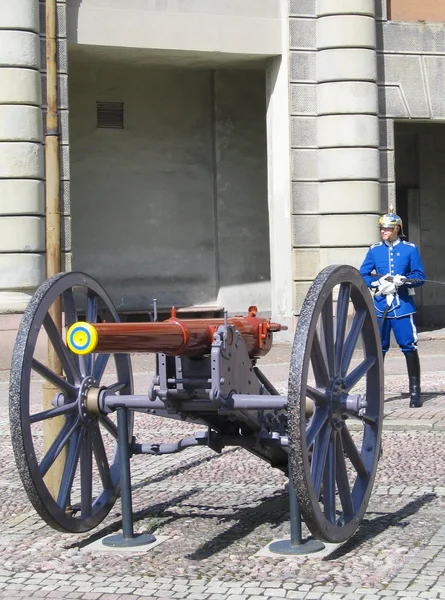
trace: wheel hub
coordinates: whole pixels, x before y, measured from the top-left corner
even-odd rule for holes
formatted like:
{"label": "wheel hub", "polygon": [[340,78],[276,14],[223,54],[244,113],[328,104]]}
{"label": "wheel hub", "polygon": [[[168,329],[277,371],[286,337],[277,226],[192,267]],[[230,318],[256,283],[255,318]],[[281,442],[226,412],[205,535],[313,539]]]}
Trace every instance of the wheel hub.
{"label": "wheel hub", "polygon": [[329,415],[331,423],[336,429],[340,428],[344,423],[343,413],[345,408],[345,399],[348,394],[345,394],[346,384],[344,379],[340,377],[337,377],[332,380],[330,392],[330,398]]}
{"label": "wheel hub", "polygon": [[81,383],[79,389],[78,398],[77,398],[79,414],[83,423],[87,425],[95,423],[97,421],[98,407],[96,410],[97,404],[93,399],[98,397],[99,390],[96,379],[92,376],[87,376]]}

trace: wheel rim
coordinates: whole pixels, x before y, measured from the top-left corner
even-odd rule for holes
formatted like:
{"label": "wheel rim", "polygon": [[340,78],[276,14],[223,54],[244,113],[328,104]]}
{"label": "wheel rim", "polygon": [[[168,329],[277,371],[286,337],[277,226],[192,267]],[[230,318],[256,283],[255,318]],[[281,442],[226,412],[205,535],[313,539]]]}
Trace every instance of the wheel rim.
{"label": "wheel rim", "polygon": [[[13,448],[19,473],[28,496],[39,515],[52,527],[61,531],[84,532],[96,527],[110,511],[119,493],[119,467],[117,447],[117,428],[113,416],[94,414],[87,410],[86,401],[89,390],[98,394],[100,388],[116,393],[131,394],[133,389],[130,358],[123,354],[111,356],[102,354],[79,357],[71,353],[55,326],[49,313],[56,303],[61,300],[66,329],[81,316],[88,322],[96,322],[99,315],[110,321],[119,321],[118,316],[109,297],[95,280],[84,273],[56,274],[39,287],[29,303],[19,328],[12,360],[10,382],[10,419]],[[42,341],[46,345],[46,338],[54,347],[62,365],[63,373],[61,377],[45,364],[39,354],[46,355],[46,348],[41,352]],[[47,486],[49,473],[63,457],[60,482],[52,496]],[[53,442],[44,441],[43,429],[57,417],[60,422],[60,431]],[[51,384],[59,393],[52,398],[52,407],[42,409],[41,395],[45,384]]]}
{"label": "wheel rim", "polygon": [[[304,521],[314,536],[324,541],[338,543],[346,540],[355,532],[367,507],[373,484],[380,452],[383,411],[383,361],[379,331],[371,296],[358,271],[349,266],[332,266],[326,268],[317,276],[306,297],[300,314],[292,351],[289,381],[289,463]],[[313,413],[307,423],[305,415],[309,397],[313,404]],[[351,364],[354,355],[360,354],[359,340],[362,344],[362,354],[356,366]],[[338,300],[334,318],[334,288],[338,289]],[[348,314],[352,323],[348,327]],[[366,398],[366,408],[361,407]]]}

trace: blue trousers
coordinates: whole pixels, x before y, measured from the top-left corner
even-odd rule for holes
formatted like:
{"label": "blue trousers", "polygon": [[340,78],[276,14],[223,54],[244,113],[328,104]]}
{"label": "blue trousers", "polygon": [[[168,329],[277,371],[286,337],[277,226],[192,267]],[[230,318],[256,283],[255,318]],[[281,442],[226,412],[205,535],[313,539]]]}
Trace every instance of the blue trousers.
{"label": "blue trousers", "polygon": [[393,331],[395,338],[401,350],[405,355],[417,349],[417,331],[413,314],[397,318],[385,318],[383,325],[381,322],[381,318],[378,317],[382,342],[382,350],[384,354],[387,352],[390,346],[390,336],[391,330]]}

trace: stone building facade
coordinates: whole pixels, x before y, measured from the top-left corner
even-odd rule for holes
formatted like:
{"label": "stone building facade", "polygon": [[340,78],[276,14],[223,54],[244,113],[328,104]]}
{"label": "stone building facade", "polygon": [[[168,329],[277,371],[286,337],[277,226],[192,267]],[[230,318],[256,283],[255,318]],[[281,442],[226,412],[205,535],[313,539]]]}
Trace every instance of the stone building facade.
{"label": "stone building facade", "polygon": [[[144,312],[155,296],[161,304],[224,306],[233,314],[257,303],[262,311],[292,326],[312,280],[326,264],[345,263],[359,266],[368,245],[378,239],[377,215],[393,203],[404,219],[410,238],[419,244],[429,279],[441,279],[444,258],[442,228],[445,212],[442,190],[444,152],[445,86],[445,11],[433,0],[240,0],[130,0],[65,0],[57,3],[61,168],[62,268],[83,270],[100,279],[121,312]],[[20,315],[34,290],[45,277],[45,202],[44,179],[45,105],[45,3],[34,0],[6,0],[0,4],[0,328],[7,346],[11,345]],[[445,296],[441,288],[425,286],[419,299],[421,324],[444,326]]]}

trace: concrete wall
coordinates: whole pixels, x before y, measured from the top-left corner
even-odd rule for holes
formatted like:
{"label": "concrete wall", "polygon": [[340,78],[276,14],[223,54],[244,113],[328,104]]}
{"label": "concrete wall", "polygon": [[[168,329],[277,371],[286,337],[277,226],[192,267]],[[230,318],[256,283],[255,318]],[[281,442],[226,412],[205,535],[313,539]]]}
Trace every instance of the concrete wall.
{"label": "concrete wall", "polygon": [[135,0],[123,2],[119,0],[68,0],[68,38],[70,43],[115,47],[138,48],[149,48],[153,50],[181,51],[254,55],[272,55],[281,53],[281,17],[279,0],[244,0],[238,3],[231,0],[169,0],[165,3],[154,0]]}
{"label": "concrete wall", "polygon": [[216,71],[215,76],[215,164],[217,205],[216,214],[218,278],[218,304],[245,312],[249,305],[256,304],[261,311],[271,310],[270,277],[269,228],[267,198],[267,168],[266,109],[265,78],[263,71],[247,73],[243,71]]}
{"label": "concrete wall", "polygon": [[[266,173],[265,106],[264,73],[174,69],[95,66],[73,62],[70,66],[70,105],[73,268],[84,270],[99,278],[120,310],[136,310],[147,307],[155,296],[160,305],[184,305],[223,302],[230,311],[246,310],[248,304],[255,301],[262,310],[270,310],[270,286]],[[118,101],[124,103],[124,129],[97,129],[96,124],[96,101]]]}

